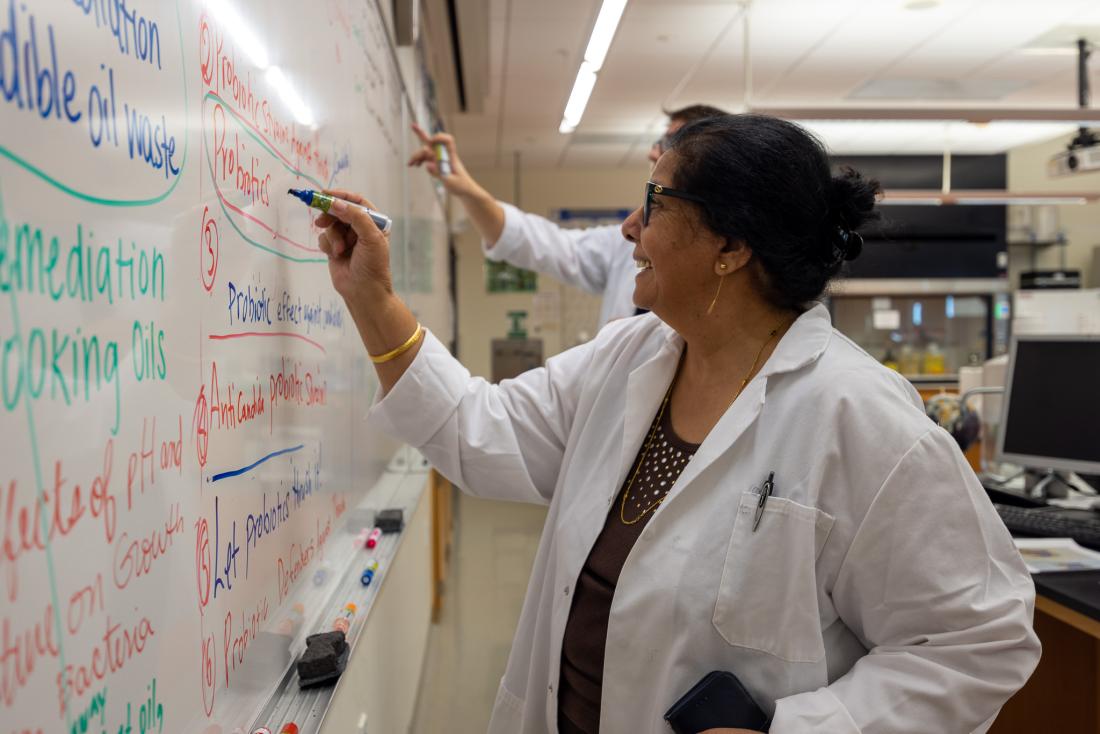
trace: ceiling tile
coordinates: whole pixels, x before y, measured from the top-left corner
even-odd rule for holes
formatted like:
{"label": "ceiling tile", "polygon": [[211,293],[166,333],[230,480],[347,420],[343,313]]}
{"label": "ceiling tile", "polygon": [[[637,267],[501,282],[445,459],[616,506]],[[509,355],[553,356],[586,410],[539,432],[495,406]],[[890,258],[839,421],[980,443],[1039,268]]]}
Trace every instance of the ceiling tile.
{"label": "ceiling tile", "polygon": [[[635,144],[573,145],[562,155],[569,138],[556,132],[592,24],[599,9],[600,0],[490,0],[490,93],[483,116],[456,117],[452,125],[468,155],[500,157],[520,149],[527,164],[537,160],[549,165],[614,165],[644,157],[651,136],[665,126],[661,107],[703,102],[734,110],[744,104],[742,25],[729,22],[740,13],[739,5],[729,0],[630,0],[577,134],[635,138]],[[975,97],[955,101],[959,105],[990,106],[988,85],[999,84],[1010,90],[993,103],[1021,107],[1075,106],[1075,63],[1072,57],[1038,57],[1021,54],[1018,50],[1065,24],[1100,25],[1100,0],[946,0],[928,11],[907,11],[899,0],[756,0],[751,10],[752,102],[758,106],[842,106],[868,103],[847,98],[872,81],[905,80],[915,86],[973,88]],[[930,145],[928,132],[848,131],[836,139],[846,145],[884,145],[890,150],[911,150]],[[991,144],[979,136],[960,143],[978,147]]]}

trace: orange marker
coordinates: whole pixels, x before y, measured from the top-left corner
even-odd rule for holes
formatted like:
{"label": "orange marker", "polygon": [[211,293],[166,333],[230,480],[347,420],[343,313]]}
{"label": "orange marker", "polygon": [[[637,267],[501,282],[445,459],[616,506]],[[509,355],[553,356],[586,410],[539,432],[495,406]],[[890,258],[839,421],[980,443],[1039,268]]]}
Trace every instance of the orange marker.
{"label": "orange marker", "polygon": [[358,607],[353,603],[347,603],[342,611],[343,613],[333,622],[333,631],[340,631],[347,635]]}

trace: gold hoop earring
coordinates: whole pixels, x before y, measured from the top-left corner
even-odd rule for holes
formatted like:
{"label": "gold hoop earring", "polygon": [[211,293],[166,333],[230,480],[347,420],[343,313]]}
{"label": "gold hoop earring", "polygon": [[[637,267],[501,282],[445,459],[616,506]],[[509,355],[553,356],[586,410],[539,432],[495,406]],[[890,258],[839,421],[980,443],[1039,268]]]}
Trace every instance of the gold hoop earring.
{"label": "gold hoop earring", "polygon": [[[707,316],[712,313],[718,299],[721,289],[722,284],[725,276],[724,275],[719,277],[719,284],[715,294],[706,312]],[[720,267],[725,267],[724,265]]]}

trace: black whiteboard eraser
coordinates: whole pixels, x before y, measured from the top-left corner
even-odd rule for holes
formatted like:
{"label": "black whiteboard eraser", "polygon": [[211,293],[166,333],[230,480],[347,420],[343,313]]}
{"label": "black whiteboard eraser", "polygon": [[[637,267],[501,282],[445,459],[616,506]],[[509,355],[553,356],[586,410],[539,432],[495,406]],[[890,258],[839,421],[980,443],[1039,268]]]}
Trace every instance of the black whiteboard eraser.
{"label": "black whiteboard eraser", "polygon": [[300,688],[305,688],[335,680],[341,675],[346,666],[350,650],[342,630],[309,635],[306,640],[307,648],[296,663]]}
{"label": "black whiteboard eraser", "polygon": [[403,510],[399,508],[390,508],[379,511],[375,518],[375,526],[381,529],[383,533],[391,533],[400,532],[403,528],[404,524],[403,519]]}
{"label": "black whiteboard eraser", "polygon": [[335,630],[311,635],[306,638],[307,649],[310,645],[319,646],[329,646],[340,652],[346,644],[346,637],[343,631]]}

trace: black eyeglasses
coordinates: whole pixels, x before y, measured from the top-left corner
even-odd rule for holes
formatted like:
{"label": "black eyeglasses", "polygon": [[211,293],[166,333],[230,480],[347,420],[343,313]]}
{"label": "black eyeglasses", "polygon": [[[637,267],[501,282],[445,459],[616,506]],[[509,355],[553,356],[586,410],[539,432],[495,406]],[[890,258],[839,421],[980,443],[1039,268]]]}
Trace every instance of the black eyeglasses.
{"label": "black eyeglasses", "polygon": [[695,202],[700,204],[706,207],[707,203],[705,199],[690,193],[665,187],[652,181],[647,181],[645,188],[645,197],[643,207],[642,225],[647,227],[650,216],[651,208],[654,195],[658,195],[669,196]]}

